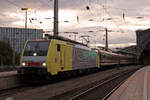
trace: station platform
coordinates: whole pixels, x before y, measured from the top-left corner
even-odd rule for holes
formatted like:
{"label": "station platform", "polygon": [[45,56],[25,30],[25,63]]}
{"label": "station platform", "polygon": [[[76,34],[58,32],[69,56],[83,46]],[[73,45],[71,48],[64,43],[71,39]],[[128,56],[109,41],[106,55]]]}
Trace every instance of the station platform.
{"label": "station platform", "polygon": [[17,71],[8,71],[6,72],[0,72],[0,78],[9,76],[16,75],[17,75]]}
{"label": "station platform", "polygon": [[146,66],[142,68],[136,72],[121,85],[107,100],[150,100],[150,66]]}

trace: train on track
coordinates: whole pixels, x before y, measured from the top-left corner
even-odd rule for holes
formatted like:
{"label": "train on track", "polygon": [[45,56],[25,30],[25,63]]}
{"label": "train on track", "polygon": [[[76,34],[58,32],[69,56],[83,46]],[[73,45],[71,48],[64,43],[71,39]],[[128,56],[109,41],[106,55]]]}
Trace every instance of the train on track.
{"label": "train on track", "polygon": [[44,78],[48,79],[51,76],[55,76],[60,74],[63,75],[69,75],[73,73],[77,74],[80,73],[92,70],[96,70],[107,66],[114,65],[131,64],[135,63],[135,57],[127,55],[123,55],[109,52],[100,50],[93,50],[87,46],[83,44],[67,39],[61,38],[58,39],[52,38],[48,40],[31,40],[26,42],[23,50],[21,56],[20,65],[21,63],[21,67],[22,68],[18,69],[18,74],[24,76],[31,78],[32,77],[39,79],[44,79]]}

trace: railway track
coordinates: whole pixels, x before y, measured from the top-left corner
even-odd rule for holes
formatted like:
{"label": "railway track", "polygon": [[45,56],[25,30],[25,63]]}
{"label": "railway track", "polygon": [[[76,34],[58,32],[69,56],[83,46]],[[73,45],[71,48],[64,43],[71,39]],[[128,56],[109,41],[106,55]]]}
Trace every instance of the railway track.
{"label": "railway track", "polygon": [[[114,71],[101,74],[99,74],[99,75],[104,78],[102,78],[98,77],[100,78],[97,77],[97,81],[98,80],[100,81],[90,82],[89,83],[88,85],[85,85],[79,88],[77,88],[78,86],[70,91],[64,93],[59,95],[57,95],[48,99],[49,100],[72,100],[70,99],[75,100],[77,99],[82,100],[100,100],[104,97],[109,94],[111,94],[110,91],[112,92],[113,88],[115,90],[114,88],[120,85],[117,84],[119,83],[121,83],[131,75],[137,70],[140,68],[138,67],[136,68],[132,68],[127,70],[121,71],[122,69],[122,67],[120,71],[118,70],[114,70]],[[102,91],[100,91],[100,96],[98,93],[97,98],[98,99],[94,99],[90,97],[96,97],[92,95],[89,95],[89,97],[85,95],[82,96],[84,97],[88,97],[86,98],[82,98],[80,99],[77,97],[88,92],[89,90],[89,93],[91,89],[92,91],[95,87],[99,87],[100,84],[102,87]],[[109,82],[109,80],[115,79],[123,76],[125,75],[121,81],[120,79],[120,82],[117,80],[117,83],[109,85],[107,85],[107,82]],[[85,82],[80,84],[82,84],[86,83],[86,81],[82,81]],[[104,85],[104,84],[108,87],[103,87]],[[110,74],[107,78],[106,75],[107,75]],[[110,88],[109,87],[109,86],[114,86]],[[88,80],[90,81],[90,79],[86,79]],[[93,76],[95,77],[97,76]]]}
{"label": "railway track", "polygon": [[[0,92],[0,100],[3,98],[5,98],[1,100],[6,100],[6,98],[11,97],[15,99],[13,100],[21,100],[19,99],[26,100],[62,100],[66,100],[70,99],[75,100],[88,100],[89,99],[84,98],[86,95],[83,96],[83,98],[81,97],[78,98],[79,94],[85,94],[83,93],[82,92],[86,91],[88,92],[90,88],[93,88],[99,84],[105,81],[110,79],[113,76],[117,76],[117,74],[127,72],[132,70],[132,71],[131,75],[135,70],[137,70],[141,67],[132,67],[128,66],[127,68],[121,68],[120,70],[114,69],[107,70],[105,71],[99,72],[92,74],[80,77],[77,77],[72,79],[56,82],[57,83],[48,84],[40,86],[35,86],[19,87],[15,89],[10,90],[6,90],[4,93]],[[106,95],[102,95],[101,98],[106,96],[112,89],[108,88],[107,91],[105,85],[103,89],[104,91],[105,89],[106,93],[102,92],[101,94],[105,94]],[[89,96],[92,97],[91,93]],[[128,73],[127,75],[129,75]],[[107,86],[109,86],[108,84]],[[99,98],[98,100],[100,100]]]}
{"label": "railway track", "polygon": [[105,81],[101,82],[98,84],[78,94],[70,98],[69,100],[106,100],[119,86],[131,75],[136,71],[134,70],[130,71],[127,71],[112,77],[109,79]]}

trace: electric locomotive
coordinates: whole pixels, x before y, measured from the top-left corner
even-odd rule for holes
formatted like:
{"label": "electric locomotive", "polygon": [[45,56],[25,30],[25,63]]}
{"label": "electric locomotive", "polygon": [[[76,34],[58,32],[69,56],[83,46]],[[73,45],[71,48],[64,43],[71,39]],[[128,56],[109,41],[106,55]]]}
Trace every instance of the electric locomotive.
{"label": "electric locomotive", "polygon": [[82,72],[84,70],[97,68],[101,67],[99,65],[100,60],[99,57],[98,52],[92,50],[88,47],[79,43],[74,43],[70,41],[61,40],[55,39],[52,39],[48,40],[30,40],[26,42],[22,53],[21,55],[21,59],[20,61],[21,67],[18,71],[19,74],[21,75],[25,75],[29,77],[30,77],[34,76],[34,78],[45,77],[48,75],[49,76],[58,75],[59,73],[66,72],[78,71]]}
{"label": "electric locomotive", "polygon": [[105,67],[115,65],[123,65],[134,64],[135,62],[135,57],[132,56],[119,54],[100,50],[93,50],[87,46],[83,44],[64,38],[54,39],[56,38],[51,38],[48,40],[30,40],[26,42],[23,50],[21,54],[20,64],[21,66],[22,67],[18,70],[18,74],[24,78],[37,80],[38,79],[50,80],[53,78],[50,76],[66,75],[70,76],[73,72],[73,74],[77,74],[85,72],[88,72],[92,70],[97,70],[101,68],[101,67]]}

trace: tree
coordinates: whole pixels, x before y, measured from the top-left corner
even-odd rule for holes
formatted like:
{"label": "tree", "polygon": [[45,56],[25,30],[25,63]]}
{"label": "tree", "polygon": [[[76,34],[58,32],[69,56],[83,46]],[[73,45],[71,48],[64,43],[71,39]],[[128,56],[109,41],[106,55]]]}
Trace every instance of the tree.
{"label": "tree", "polygon": [[12,61],[13,51],[9,43],[4,41],[0,41],[0,58],[1,64],[0,62],[1,66],[3,64],[4,65],[8,65],[12,64]]}

